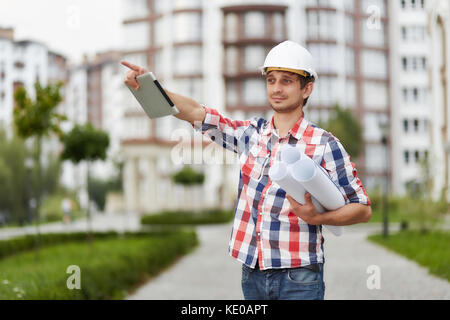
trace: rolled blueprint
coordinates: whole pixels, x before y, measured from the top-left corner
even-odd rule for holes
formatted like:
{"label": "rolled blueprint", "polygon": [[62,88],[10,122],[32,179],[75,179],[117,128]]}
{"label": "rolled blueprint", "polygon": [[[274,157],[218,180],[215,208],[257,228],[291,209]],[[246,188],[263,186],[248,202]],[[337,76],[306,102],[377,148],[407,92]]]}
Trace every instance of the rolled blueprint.
{"label": "rolled blueprint", "polygon": [[291,145],[288,144],[281,147],[280,151],[281,155],[281,162],[287,165],[289,165],[293,164],[302,159],[302,154],[299,149]]}
{"label": "rolled blueprint", "polygon": [[[298,202],[304,205],[306,203],[305,196],[306,190],[301,183],[294,179],[290,171],[291,167],[285,164],[284,162],[276,161],[271,167],[269,171],[269,175],[272,181],[276,182],[288,194]],[[312,193],[311,194],[312,202],[318,213],[322,213],[326,211],[324,207],[320,204]],[[327,229],[331,231],[334,235],[338,236],[342,235],[343,229],[342,227],[324,225]]]}
{"label": "rolled blueprint", "polygon": [[345,205],[345,200],[343,196],[326,172],[316,164],[313,160],[308,157],[303,157],[302,159],[293,164],[291,168],[292,178],[300,183],[310,194],[315,196],[315,197],[326,210],[331,211],[339,209]]}

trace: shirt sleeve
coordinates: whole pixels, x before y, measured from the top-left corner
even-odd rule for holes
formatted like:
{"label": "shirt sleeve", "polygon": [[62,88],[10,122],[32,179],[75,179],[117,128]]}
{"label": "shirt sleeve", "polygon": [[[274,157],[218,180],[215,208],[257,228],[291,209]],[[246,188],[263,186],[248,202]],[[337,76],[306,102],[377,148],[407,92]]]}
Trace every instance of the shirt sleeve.
{"label": "shirt sleeve", "polygon": [[343,194],[347,204],[352,203],[358,203],[369,206],[371,203],[366,191],[357,175],[357,170],[355,164],[350,161],[350,157],[340,142],[334,137],[328,141],[325,148],[322,166],[328,171],[332,180]]}
{"label": "shirt sleeve", "polygon": [[245,147],[246,142],[242,139],[245,131],[250,125],[252,121],[235,121],[225,117],[216,110],[202,106],[206,112],[206,117],[203,123],[197,123],[193,125],[194,129],[209,137],[212,141],[233,152],[240,154]]}

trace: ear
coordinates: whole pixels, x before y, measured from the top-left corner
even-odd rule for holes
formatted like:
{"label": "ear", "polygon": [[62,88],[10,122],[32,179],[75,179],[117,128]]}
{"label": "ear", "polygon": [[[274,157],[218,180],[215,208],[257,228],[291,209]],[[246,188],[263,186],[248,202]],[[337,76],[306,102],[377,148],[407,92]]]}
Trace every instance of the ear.
{"label": "ear", "polygon": [[314,88],[314,82],[310,82],[308,83],[307,83],[305,87],[305,91],[303,95],[304,100],[305,99],[311,96],[312,93]]}

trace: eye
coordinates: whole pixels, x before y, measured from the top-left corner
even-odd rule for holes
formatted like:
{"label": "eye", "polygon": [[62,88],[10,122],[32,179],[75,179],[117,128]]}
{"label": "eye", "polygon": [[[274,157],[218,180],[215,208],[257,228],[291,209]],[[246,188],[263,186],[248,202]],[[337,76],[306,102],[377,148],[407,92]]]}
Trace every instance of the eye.
{"label": "eye", "polygon": [[271,78],[266,80],[268,82],[266,83],[272,84],[276,81],[275,80]]}
{"label": "eye", "polygon": [[291,84],[293,81],[290,79],[285,79],[283,80],[285,84]]}

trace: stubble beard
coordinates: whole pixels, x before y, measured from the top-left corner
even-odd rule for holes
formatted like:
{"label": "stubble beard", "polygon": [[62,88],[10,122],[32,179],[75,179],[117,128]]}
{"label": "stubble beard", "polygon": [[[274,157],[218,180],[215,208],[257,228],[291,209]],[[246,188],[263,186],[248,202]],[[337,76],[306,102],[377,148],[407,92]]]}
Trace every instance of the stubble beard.
{"label": "stubble beard", "polygon": [[303,103],[303,101],[299,101],[302,99],[299,99],[296,103],[285,106],[275,106],[271,103],[270,102],[270,106],[275,112],[280,113],[291,113],[302,107]]}

